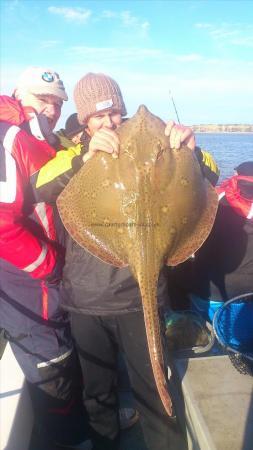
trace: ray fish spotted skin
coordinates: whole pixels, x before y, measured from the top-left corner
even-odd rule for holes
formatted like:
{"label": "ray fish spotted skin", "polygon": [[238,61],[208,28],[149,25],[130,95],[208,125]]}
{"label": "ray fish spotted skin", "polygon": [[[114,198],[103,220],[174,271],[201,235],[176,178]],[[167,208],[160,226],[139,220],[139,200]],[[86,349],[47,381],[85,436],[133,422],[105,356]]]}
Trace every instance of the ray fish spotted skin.
{"label": "ray fish spotted skin", "polygon": [[134,116],[122,124],[117,131],[120,139],[120,155],[118,160],[103,152],[97,152],[93,159],[89,160],[72,179],[59,197],[57,203],[62,220],[68,232],[78,244],[105,262],[120,267],[129,266],[139,285],[142,301],[147,339],[152,367],[158,391],[165,409],[172,416],[172,404],[165,377],[157,303],[157,285],[159,273],[164,264],[176,265],[188,259],[203,243],[211,230],[217,209],[218,202],[215,190],[203,177],[197,160],[193,152],[185,146],[178,150],[169,148],[169,139],[164,134],[165,124],[162,120],[150,113],[143,104]]}

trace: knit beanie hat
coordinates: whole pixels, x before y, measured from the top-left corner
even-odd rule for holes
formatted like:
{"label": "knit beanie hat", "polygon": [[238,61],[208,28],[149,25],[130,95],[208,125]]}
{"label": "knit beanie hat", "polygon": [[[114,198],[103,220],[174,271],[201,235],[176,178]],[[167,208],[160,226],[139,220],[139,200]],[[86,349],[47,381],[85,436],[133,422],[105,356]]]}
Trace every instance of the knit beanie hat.
{"label": "knit beanie hat", "polygon": [[77,118],[77,113],[74,113],[70,115],[66,121],[65,125],[65,129],[64,131],[66,136],[70,138],[82,131],[84,131],[84,126],[80,124]]}
{"label": "knit beanie hat", "polygon": [[88,73],[78,81],[74,89],[74,99],[78,115],[78,119],[80,123],[85,124],[91,115],[111,108],[117,110],[124,117],[127,113],[121,91],[117,83],[113,79],[106,75],[101,73]]}

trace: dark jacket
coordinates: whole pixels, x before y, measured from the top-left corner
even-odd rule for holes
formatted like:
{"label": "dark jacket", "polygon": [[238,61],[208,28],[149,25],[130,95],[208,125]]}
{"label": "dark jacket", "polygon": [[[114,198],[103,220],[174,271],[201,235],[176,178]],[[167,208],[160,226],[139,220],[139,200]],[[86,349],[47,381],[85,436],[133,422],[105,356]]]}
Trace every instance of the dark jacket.
{"label": "dark jacket", "polygon": [[253,176],[233,176],[222,183],[217,189],[220,199],[218,211],[213,228],[207,240],[192,259],[170,271],[170,286],[178,297],[186,294],[193,294],[203,299],[218,301],[225,301],[234,297],[253,291]]}
{"label": "dark jacket", "polygon": [[[67,242],[65,263],[61,293],[62,291],[63,304],[66,309],[87,314],[96,314],[100,315],[109,314],[117,314],[124,313],[141,309],[141,303],[139,289],[138,285],[128,268],[117,268],[103,262],[83,249],[68,236]],[[37,199],[43,199],[51,202],[55,201],[62,190],[75,173],[79,170],[82,165],[82,155],[87,148],[87,142],[82,146],[72,147],[67,150],[58,152],[56,157],[43,167],[34,182]],[[166,275],[167,271],[166,267],[161,271],[158,286],[158,298],[160,306],[167,299],[168,295],[167,277]],[[202,154],[199,150],[197,156],[201,166],[206,164],[202,159]],[[213,173],[211,169],[209,173]]]}
{"label": "dark jacket", "polygon": [[232,209],[225,198],[220,201],[217,217],[210,237],[200,250],[196,258],[196,262],[194,266],[194,279],[197,283],[193,287],[193,293],[203,298],[209,298],[215,300],[227,300],[241,294],[253,291],[253,220],[247,219],[236,213],[234,209]]}
{"label": "dark jacket", "polygon": [[[118,268],[104,262],[92,255],[81,247],[68,236],[67,242],[66,257],[61,290],[64,308],[87,314],[96,314],[100,315],[111,314],[111,315],[136,311],[141,309],[141,299],[138,285],[131,273],[128,267],[124,268]],[[167,300],[168,290],[167,284],[166,267],[161,271],[158,286],[158,297],[160,306]]]}

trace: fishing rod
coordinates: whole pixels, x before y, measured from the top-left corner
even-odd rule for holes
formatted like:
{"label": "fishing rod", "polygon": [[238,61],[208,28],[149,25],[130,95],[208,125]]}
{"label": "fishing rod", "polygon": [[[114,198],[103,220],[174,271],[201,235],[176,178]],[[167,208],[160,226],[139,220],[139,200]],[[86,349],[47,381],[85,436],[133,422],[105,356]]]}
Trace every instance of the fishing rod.
{"label": "fishing rod", "polygon": [[179,124],[181,124],[180,121],[177,110],[172,94],[170,90],[169,89],[169,94],[174,108],[177,118]]}

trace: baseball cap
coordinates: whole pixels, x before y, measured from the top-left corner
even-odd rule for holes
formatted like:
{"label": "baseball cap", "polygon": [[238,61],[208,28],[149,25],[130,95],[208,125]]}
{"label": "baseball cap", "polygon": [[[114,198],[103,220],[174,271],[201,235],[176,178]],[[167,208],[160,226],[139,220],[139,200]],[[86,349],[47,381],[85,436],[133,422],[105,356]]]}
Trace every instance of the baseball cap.
{"label": "baseball cap", "polygon": [[65,101],[67,101],[68,97],[62,80],[60,79],[59,74],[52,70],[47,68],[37,67],[29,67],[21,74],[17,82],[16,90],[28,92],[32,94],[39,95],[52,95],[56,96]]}

